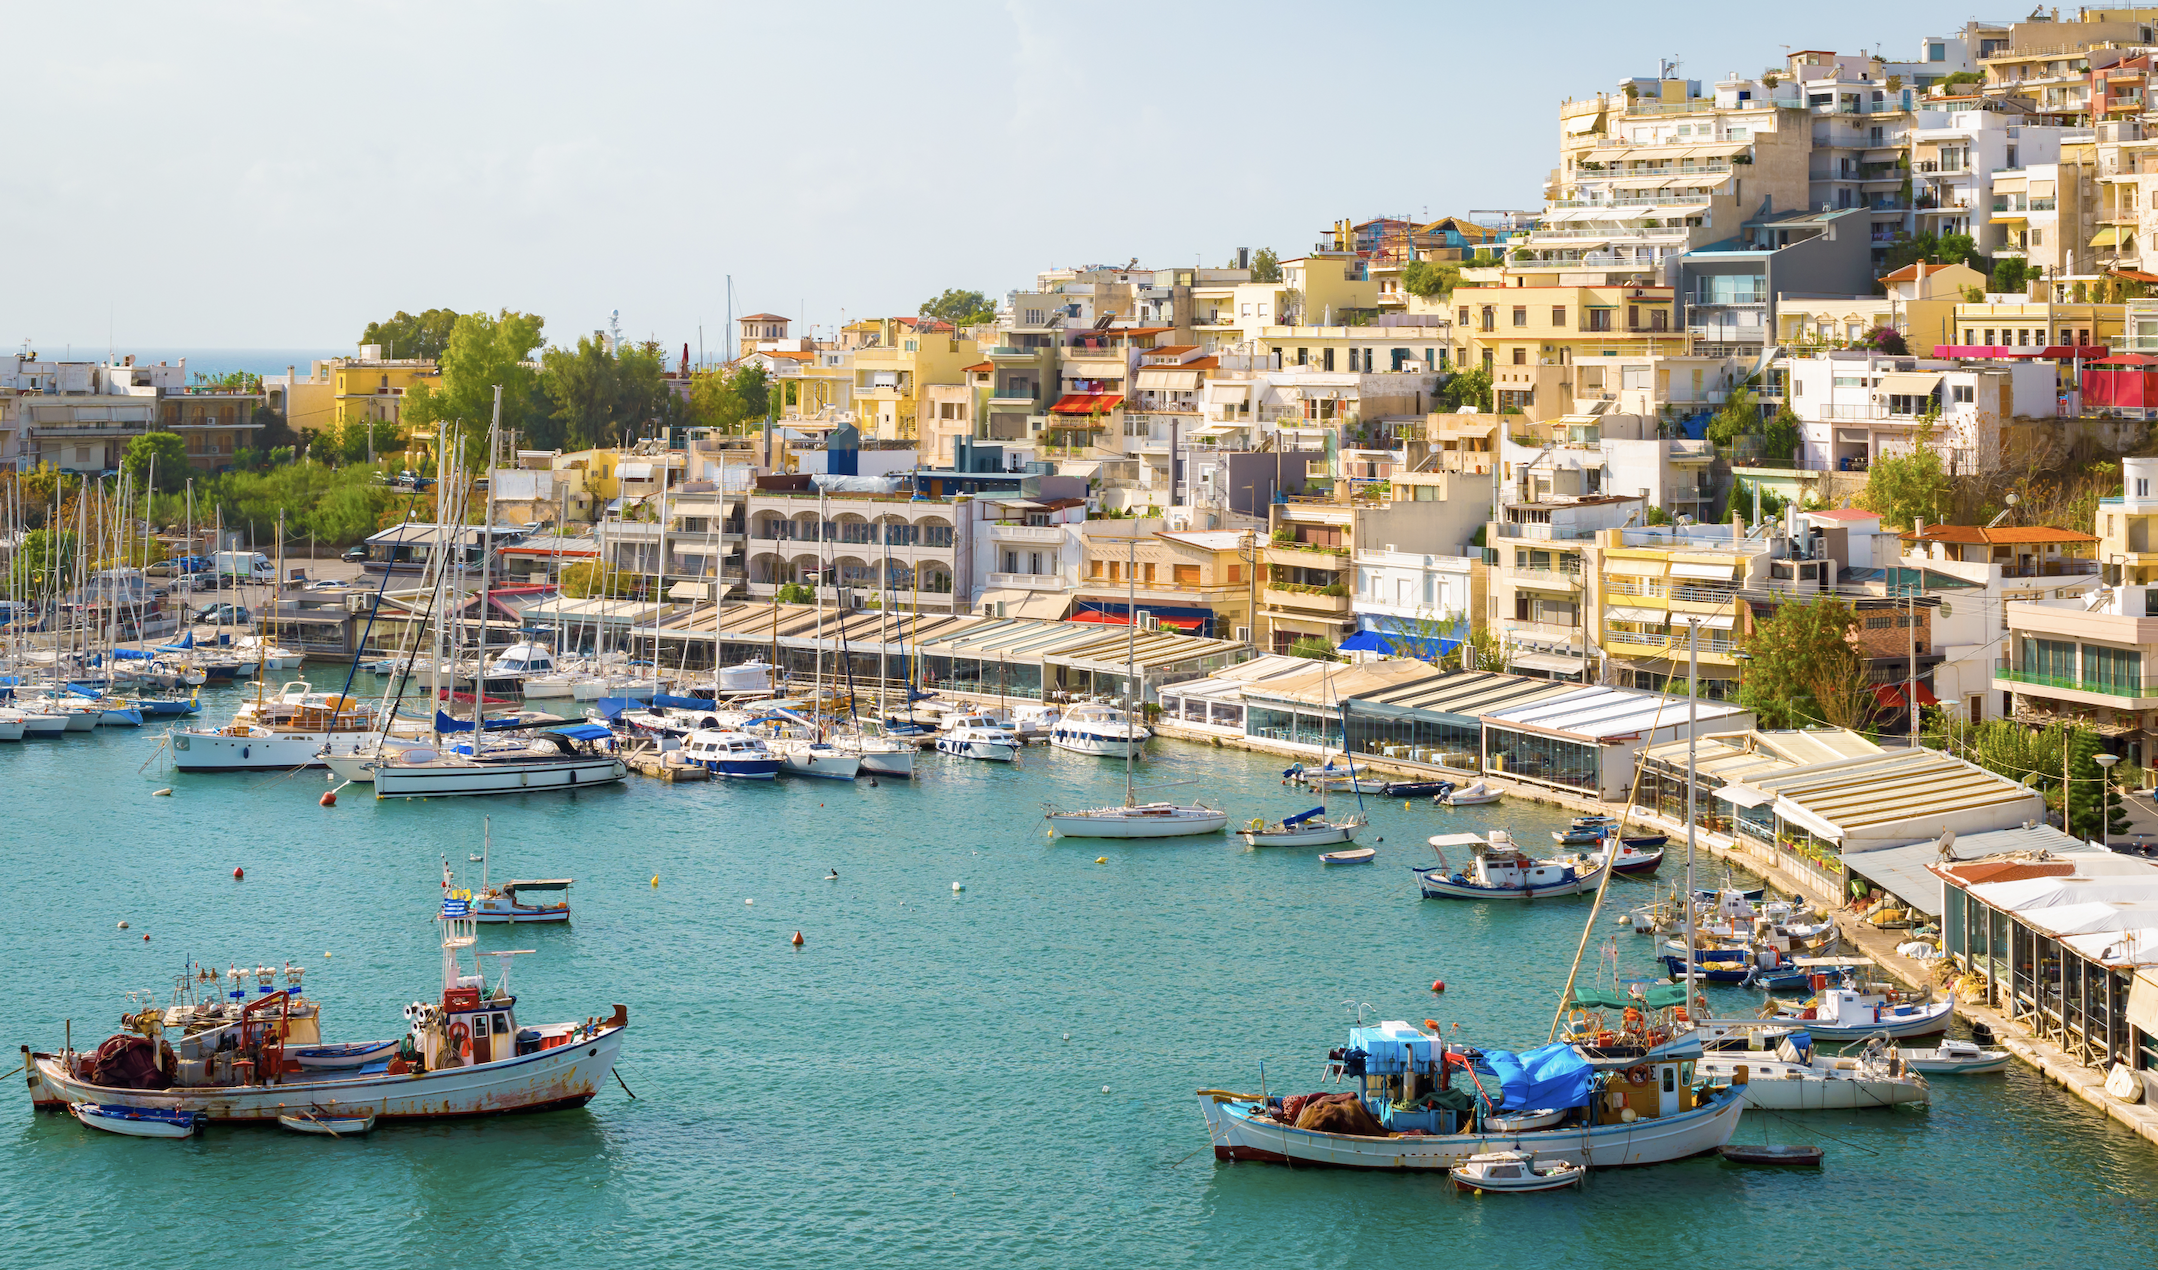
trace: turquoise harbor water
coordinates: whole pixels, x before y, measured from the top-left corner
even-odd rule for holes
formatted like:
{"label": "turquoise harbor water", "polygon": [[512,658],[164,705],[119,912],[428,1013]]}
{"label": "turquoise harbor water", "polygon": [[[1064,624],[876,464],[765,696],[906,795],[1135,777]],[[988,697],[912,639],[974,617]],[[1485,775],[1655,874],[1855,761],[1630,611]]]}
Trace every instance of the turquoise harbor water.
{"label": "turquoise harbor water", "polygon": [[[182,962],[303,963],[337,1037],[394,1036],[403,1004],[435,992],[439,860],[476,875],[482,817],[493,817],[494,877],[574,875],[575,921],[565,929],[489,928],[483,946],[533,948],[514,974],[527,1022],[631,1009],[619,1086],[580,1111],[427,1127],[386,1127],[357,1142],[223,1128],[182,1143],[116,1138],[29,1111],[17,1083],[0,1142],[0,1265],[640,1265],[648,1266],[1607,1265],[1620,1258],[1678,1265],[2122,1266],[2158,1250],[2147,1205],[2158,1154],[2031,1073],[1936,1083],[1931,1110],[1747,1117],[1740,1140],[1821,1141],[1829,1158],[1819,1174],[1747,1171],[1708,1160],[1594,1175],[1579,1193],[1510,1199],[1457,1196],[1442,1179],[1216,1164],[1192,1092],[1217,1085],[1306,1091],[1360,1001],[1368,1018],[1438,1019],[1475,1044],[1524,1048],[1543,1041],[1588,902],[1487,906],[1419,901],[1405,865],[1429,859],[1428,833],[1502,823],[1532,841],[1564,818],[1554,809],[1508,804],[1453,813],[1373,801],[1378,866],[1323,871],[1308,852],[1248,852],[1226,837],[1137,846],[1044,839],[1041,801],[1114,798],[1117,765],[1034,749],[1019,770],[926,757],[914,784],[628,785],[569,796],[384,804],[354,793],[321,809],[322,775],[190,777],[136,770],[156,747],[150,728],[0,748],[7,812],[7,1049],[102,1039],[135,988],[164,994]],[[1271,758],[1158,741],[1144,769],[1226,803],[1239,819],[1297,807]],[[1646,967],[1649,941],[1612,927],[1629,967]]]}

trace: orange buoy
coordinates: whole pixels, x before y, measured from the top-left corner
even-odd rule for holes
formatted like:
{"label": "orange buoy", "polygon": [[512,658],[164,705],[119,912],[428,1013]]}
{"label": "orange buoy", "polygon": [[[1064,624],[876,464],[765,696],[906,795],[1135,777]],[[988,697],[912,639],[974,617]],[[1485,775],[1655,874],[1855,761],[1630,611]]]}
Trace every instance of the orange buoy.
{"label": "orange buoy", "polygon": [[244,878],[244,870],[240,867],[235,866],[232,875],[235,880],[239,880]]}
{"label": "orange buoy", "polygon": [[325,792],[319,800],[319,805],[326,807],[334,807],[336,803],[336,796],[334,792]]}
{"label": "orange buoy", "polygon": [[141,938],[146,942],[150,940],[150,935],[146,933]]}
{"label": "orange buoy", "polygon": [[1435,993],[1443,993],[1445,990],[1445,984],[1443,980],[1434,980],[1431,985],[1431,991]]}
{"label": "orange buoy", "polygon": [[793,935],[790,942],[794,946],[798,947],[803,946],[804,940],[800,931],[796,931]]}

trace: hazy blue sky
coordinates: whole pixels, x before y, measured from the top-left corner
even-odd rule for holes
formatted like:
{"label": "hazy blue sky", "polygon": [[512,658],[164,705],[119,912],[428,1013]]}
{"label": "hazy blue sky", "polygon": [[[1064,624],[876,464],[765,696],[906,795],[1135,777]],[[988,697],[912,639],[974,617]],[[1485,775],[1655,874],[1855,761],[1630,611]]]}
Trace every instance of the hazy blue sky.
{"label": "hazy blue sky", "polygon": [[1961,24],[1961,11],[1839,2],[1766,9],[1715,4],[1349,5],[1124,3],[514,4],[44,4],[0,5],[9,160],[0,167],[0,216],[11,258],[0,292],[0,346],[133,346],[341,346],[394,309],[514,307],[543,314],[555,341],[601,326],[618,307],[626,334],[718,347],[729,272],[741,306],[832,321],[906,311],[947,285],[1000,294],[1049,264],[1222,262],[1239,244],[1300,253],[1335,217],[1535,206],[1556,149],[1555,105],[1678,57],[1688,77],[1757,72],[1793,46],[1914,56],[1921,36]]}

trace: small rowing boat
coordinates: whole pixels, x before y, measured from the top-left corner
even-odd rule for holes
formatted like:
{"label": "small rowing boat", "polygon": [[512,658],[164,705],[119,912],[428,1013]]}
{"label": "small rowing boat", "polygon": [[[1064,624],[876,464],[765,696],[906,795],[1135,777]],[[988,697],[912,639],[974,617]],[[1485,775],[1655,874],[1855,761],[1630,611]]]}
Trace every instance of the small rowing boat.
{"label": "small rowing boat", "polygon": [[1375,848],[1366,847],[1348,850],[1324,853],[1319,858],[1322,865],[1368,864],[1374,860],[1376,855]]}
{"label": "small rowing boat", "polygon": [[184,1138],[194,1135],[206,1120],[205,1114],[200,1111],[90,1103],[70,1103],[68,1109],[83,1125],[126,1136],[165,1138]]}
{"label": "small rowing boat", "polygon": [[355,1116],[340,1116],[328,1114],[318,1109],[313,1111],[280,1115],[277,1120],[281,1127],[294,1132],[339,1137],[365,1135],[373,1126],[376,1118],[372,1113]]}
{"label": "small rowing boat", "polygon": [[381,1041],[335,1044],[295,1049],[289,1056],[291,1061],[303,1069],[314,1071],[339,1071],[357,1069],[374,1062],[390,1060],[399,1048],[399,1039]]}
{"label": "small rowing boat", "polygon": [[1742,1164],[1807,1167],[1820,1165],[1824,1156],[1821,1148],[1808,1144],[1728,1144],[1718,1149],[1723,1159]]}

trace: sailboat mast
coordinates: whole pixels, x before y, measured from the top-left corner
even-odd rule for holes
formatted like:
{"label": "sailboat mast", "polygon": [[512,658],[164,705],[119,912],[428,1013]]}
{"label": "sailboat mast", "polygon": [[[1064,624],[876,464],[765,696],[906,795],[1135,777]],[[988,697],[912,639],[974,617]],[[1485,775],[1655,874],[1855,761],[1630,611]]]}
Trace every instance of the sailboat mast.
{"label": "sailboat mast", "polygon": [[495,384],[492,417],[488,439],[489,449],[486,466],[488,489],[482,537],[483,548],[480,575],[478,644],[475,664],[473,714],[474,736],[473,751],[476,756],[480,750],[480,739],[484,729],[484,707],[487,666],[487,637],[490,612],[491,567],[493,552],[492,527],[495,514],[492,473],[496,465],[502,401],[502,387]]}
{"label": "sailboat mast", "polygon": [[[1127,581],[1127,664],[1124,684],[1127,725],[1133,722],[1135,647],[1137,614],[1136,607],[1136,526],[1128,544]],[[1135,745],[1128,732],[1123,741],[1126,760],[1124,806],[1134,806],[1132,787]]]}
{"label": "sailboat mast", "polygon": [[[1686,902],[1687,1006],[1690,1019],[1696,998],[1697,980],[1695,869],[1697,814],[1696,809],[1696,718],[1698,683],[1698,618],[1689,618],[1688,736],[1687,749],[1687,845]],[[1615,841],[1607,850],[1607,867],[1615,860],[1618,847]]]}

